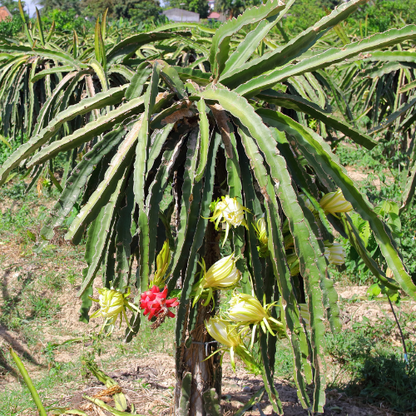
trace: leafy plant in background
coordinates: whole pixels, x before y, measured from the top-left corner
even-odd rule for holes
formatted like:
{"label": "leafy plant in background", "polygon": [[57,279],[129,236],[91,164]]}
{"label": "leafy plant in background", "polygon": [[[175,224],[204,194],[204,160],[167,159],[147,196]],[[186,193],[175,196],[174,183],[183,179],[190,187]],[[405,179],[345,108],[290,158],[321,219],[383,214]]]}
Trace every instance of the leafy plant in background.
{"label": "leafy plant in background", "polygon": [[[22,164],[28,169],[44,170],[59,153],[66,152],[70,161],[61,196],[41,234],[41,240],[50,240],[74,207],[77,211],[65,237],[77,244],[87,235],[86,262],[81,290],[83,321],[88,321],[93,281],[103,269],[103,287],[119,292],[126,303],[126,288],[135,285],[140,292],[132,303],[138,308],[141,296],[146,293],[156,309],[154,327],[160,326],[169,314],[166,297],[181,294],[176,318],[175,345],[176,376],[175,409],[190,415],[219,411],[218,397],[221,385],[221,369],[216,344],[204,328],[216,311],[219,290],[230,290],[239,283],[225,318],[236,326],[220,333],[230,349],[241,338],[241,354],[256,344],[261,354],[260,370],[274,411],[282,415],[282,407],[273,381],[277,335],[289,338],[294,362],[294,378],[301,404],[315,413],[324,411],[326,378],[323,366],[325,349],[325,319],[336,332],[340,327],[337,296],[330,279],[325,252],[334,243],[333,226],[349,240],[381,284],[395,291],[400,288],[416,299],[416,289],[402,262],[389,229],[348,176],[322,136],[307,126],[309,117],[318,120],[320,133],[342,134],[370,149],[377,143],[328,109],[323,70],[346,60],[361,60],[361,54],[415,40],[416,26],[386,32],[340,48],[329,48],[318,41],[366,1],[358,0],[347,2],[278,48],[269,37],[295,1],[284,3],[270,1],[222,25],[211,38],[211,30],[196,25],[174,24],[122,40],[107,38],[105,18],[96,24],[94,49],[85,45],[83,61],[78,54],[58,53],[47,42],[41,50],[34,47],[1,46],[11,55],[31,54],[35,59],[46,52],[67,62],[65,70],[59,65],[42,75],[62,72],[67,78],[77,77],[74,86],[80,94],[57,105],[58,98],[70,96],[75,90],[55,87],[44,103],[49,117],[39,117],[30,137],[0,168],[0,183],[6,182],[11,172]],[[149,285],[158,268],[158,255],[167,240],[172,254],[165,276],[167,289],[150,299]],[[374,262],[348,212],[352,209],[367,222],[386,264]],[[221,196],[220,217],[230,226],[227,238],[234,265],[224,272],[221,229],[216,230],[210,208]],[[125,341],[131,340],[140,327],[141,313],[133,314]],[[107,314],[121,311],[120,304],[103,303]],[[27,35],[41,36],[41,22],[36,33],[27,28]],[[315,384],[312,398],[308,395],[307,385]],[[263,217],[266,236],[261,231],[259,219]],[[91,82],[101,84],[92,94]],[[391,269],[392,277],[386,275],[385,264]],[[74,36],[72,52],[79,46]],[[171,31],[191,27],[193,31]]]}
{"label": "leafy plant in background", "polygon": [[[352,380],[345,384],[337,378],[343,379],[341,371],[336,377],[333,385],[349,394],[362,396],[363,400],[372,403],[382,400],[390,407],[399,412],[410,412],[415,410],[414,396],[416,387],[416,356],[413,343],[409,341],[409,336],[412,335],[411,331],[404,330],[407,345],[409,350],[407,360],[403,360],[401,352],[395,351],[392,347],[391,337],[396,323],[385,315],[384,320],[374,323],[364,316],[363,321],[354,323],[351,330],[336,334],[327,334],[328,350],[329,354],[335,359],[344,373],[348,372]],[[406,328],[406,323],[413,322],[415,316],[403,314],[402,318],[403,328]]]}
{"label": "leafy plant in background", "polygon": [[0,35],[1,37],[12,38],[17,37],[17,36],[21,31],[23,24],[23,23],[20,16],[16,14],[11,18],[0,21]]}

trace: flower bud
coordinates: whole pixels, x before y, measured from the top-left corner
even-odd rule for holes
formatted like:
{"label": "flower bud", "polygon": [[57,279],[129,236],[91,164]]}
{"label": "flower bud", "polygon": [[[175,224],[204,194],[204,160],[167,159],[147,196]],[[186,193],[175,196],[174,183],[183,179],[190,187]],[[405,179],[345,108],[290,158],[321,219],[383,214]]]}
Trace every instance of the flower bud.
{"label": "flower bud", "polygon": [[325,243],[325,250],[324,254],[330,264],[341,265],[345,263],[345,253],[344,249],[342,245],[338,243]]}
{"label": "flower bud", "polygon": [[203,288],[212,288],[221,289],[228,288],[237,284],[241,277],[241,273],[237,268],[235,264],[235,260],[233,256],[234,253],[229,256],[223,258],[213,264],[205,275],[203,279]]}
{"label": "flower bud", "polygon": [[266,222],[264,218],[259,218],[256,224],[253,224],[259,243],[258,249],[260,257],[265,258],[269,256],[268,241],[267,229]]}
{"label": "flower bud", "polygon": [[169,246],[169,242],[170,241],[166,240],[163,245],[163,246],[156,259],[156,271],[153,279],[148,286],[156,286],[162,289],[165,285],[166,279],[164,277],[169,266],[171,258],[171,255]]}
{"label": "flower bud", "polygon": [[238,333],[237,334],[236,326],[231,324],[227,321],[218,317],[211,317],[205,324],[207,330],[211,337],[218,342],[229,348],[232,348],[242,344],[242,341]]}
{"label": "flower bud", "polygon": [[248,324],[257,324],[261,322],[264,318],[269,318],[269,315],[258,300],[258,299],[248,294],[241,293],[237,294],[234,294],[230,301],[230,308],[228,311],[228,315],[232,321]]}
{"label": "flower bud", "polygon": [[131,328],[127,319],[126,308],[131,310],[138,311],[137,307],[131,303],[127,299],[130,294],[130,288],[126,294],[112,288],[113,289],[103,288],[98,289],[99,295],[99,300],[90,297],[91,300],[99,303],[100,309],[90,316],[93,318],[101,316],[105,318],[105,320],[101,332],[107,324],[110,324],[109,334],[113,331],[116,320],[120,315],[120,327],[124,317],[129,328]]}
{"label": "flower bud", "polygon": [[346,201],[342,193],[341,189],[336,190],[338,191],[327,193],[320,201],[320,205],[325,212],[329,213],[334,215],[338,213],[351,211],[353,208],[350,202]]}
{"label": "flower bud", "polygon": [[94,316],[101,316],[105,318],[111,318],[117,316],[125,310],[126,303],[126,299],[122,293],[118,291],[113,289],[102,288],[98,289],[99,295],[99,300],[100,310]]}

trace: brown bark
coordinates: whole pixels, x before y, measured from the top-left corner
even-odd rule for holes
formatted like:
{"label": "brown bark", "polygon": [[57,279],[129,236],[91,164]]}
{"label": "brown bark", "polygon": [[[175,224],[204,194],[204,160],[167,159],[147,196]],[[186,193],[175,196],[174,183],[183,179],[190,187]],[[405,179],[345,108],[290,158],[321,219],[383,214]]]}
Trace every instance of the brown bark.
{"label": "brown bark", "polygon": [[[206,330],[204,323],[208,318],[214,314],[211,302],[207,307],[203,306],[204,299],[194,306],[198,308],[196,313],[195,322],[192,329],[188,332],[183,345],[177,346],[177,353],[181,355],[180,368],[176,369],[177,382],[175,392],[175,416],[204,416],[215,415],[212,412],[212,406],[208,406],[204,399],[204,393],[214,388],[219,399],[221,396],[221,370],[219,353],[213,356],[207,360],[205,359],[216,349],[216,344],[209,335]],[[207,269],[216,261],[220,258],[218,236],[213,224],[209,223],[207,228],[204,259],[205,259]],[[190,308],[186,324],[191,325],[192,318]]]}

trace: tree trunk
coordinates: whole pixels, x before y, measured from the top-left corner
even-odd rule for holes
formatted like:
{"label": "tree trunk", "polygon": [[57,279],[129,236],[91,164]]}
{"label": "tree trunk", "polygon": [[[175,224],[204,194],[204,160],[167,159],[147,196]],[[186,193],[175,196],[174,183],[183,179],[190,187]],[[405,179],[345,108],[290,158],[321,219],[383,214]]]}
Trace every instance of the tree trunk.
{"label": "tree trunk", "polygon": [[[202,304],[204,300],[198,302],[195,307],[196,311],[191,309],[192,299],[188,307],[187,327],[191,328],[186,335],[184,343],[177,346],[177,352],[181,358],[179,368],[176,368],[175,411],[175,416],[211,416],[220,415],[221,381],[222,374],[219,353],[206,360],[217,348],[217,344],[207,333],[204,323],[214,312],[211,302],[206,308]],[[210,222],[207,227],[205,249],[205,260],[207,269],[220,258],[218,239],[220,235],[215,231],[214,224]]]}

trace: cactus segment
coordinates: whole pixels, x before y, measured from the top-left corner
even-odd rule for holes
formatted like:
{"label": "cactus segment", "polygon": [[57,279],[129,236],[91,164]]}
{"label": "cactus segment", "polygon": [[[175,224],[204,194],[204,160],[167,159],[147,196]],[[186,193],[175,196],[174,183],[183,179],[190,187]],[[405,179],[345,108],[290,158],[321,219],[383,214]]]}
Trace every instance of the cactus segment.
{"label": "cactus segment", "polygon": [[296,141],[298,146],[309,163],[314,168],[322,169],[322,175],[331,178],[342,191],[345,197],[364,220],[368,221],[388,266],[394,272],[394,277],[401,287],[408,295],[416,299],[416,288],[405,268],[398,254],[393,240],[388,229],[373,210],[368,200],[354,185],[351,179],[346,175],[345,171],[322,138],[310,130],[302,126],[283,114],[267,110],[262,110],[258,112],[267,119],[268,123],[290,134]]}
{"label": "cactus segment", "polygon": [[169,136],[175,124],[172,123],[167,125],[163,128],[154,130],[150,139],[151,145],[147,162],[147,169],[146,176],[148,176],[150,172],[153,168],[155,162],[160,155],[162,148],[165,146]]}
{"label": "cactus segment", "polygon": [[[353,58],[360,54],[377,48],[379,49],[393,45],[416,38],[416,25],[409,25],[399,29],[392,29],[384,33],[374,35],[358,42],[354,42],[340,49],[332,48],[320,54],[306,58],[295,64],[289,65],[275,70],[266,75],[255,76],[237,87],[235,91],[244,96],[249,97],[254,96],[261,91],[272,87],[277,83],[285,81],[290,77],[303,74],[307,72],[312,72],[333,65],[346,59]],[[220,81],[228,86],[230,85],[224,80]],[[257,75],[261,70],[258,69],[253,75]],[[349,5],[353,3],[352,1],[344,4]],[[243,77],[240,72],[239,76]]]}
{"label": "cactus segment", "polygon": [[263,379],[264,385],[271,403],[275,412],[280,415],[284,415],[282,404],[279,398],[279,395],[275,387],[273,377],[273,368],[271,368],[269,361],[269,357],[267,353],[267,335],[259,331],[260,335],[260,344],[261,354],[264,366]]}
{"label": "cactus segment", "polygon": [[203,177],[207,161],[209,145],[210,145],[210,140],[209,123],[206,112],[206,107],[205,102],[202,98],[197,104],[198,108],[200,122],[199,123],[199,127],[198,144],[197,148],[199,153],[199,159],[197,171],[195,177],[195,181],[199,182]]}
{"label": "cactus segment", "polygon": [[414,165],[409,167],[408,173],[405,177],[407,178],[406,183],[402,197],[402,203],[400,209],[400,211],[407,209],[413,199],[415,193],[416,183],[416,164],[412,164]]}
{"label": "cactus segment", "polygon": [[[188,258],[187,262],[186,275],[183,284],[182,295],[178,309],[175,333],[177,350],[176,360],[178,365],[180,362],[180,355],[185,338],[187,327],[184,320],[187,319],[187,311],[190,306],[190,302],[189,298],[195,278],[195,274],[197,266],[197,253],[203,242],[208,221],[209,212],[210,212],[209,206],[212,199],[215,175],[215,166],[216,156],[221,139],[220,135],[216,134],[211,142],[207,163],[206,173],[204,179],[204,184],[199,213],[193,216],[193,220],[195,225],[195,233],[193,236],[193,242],[190,251],[183,252]],[[172,278],[168,287],[172,287],[176,280]]]}
{"label": "cactus segment", "polygon": [[72,72],[74,71],[74,67],[69,65],[65,66],[59,66],[43,70],[37,73],[30,78],[31,83],[34,83],[40,80],[48,75],[54,74],[58,74]]}
{"label": "cactus segment", "polygon": [[[175,70],[177,71],[179,76],[183,81],[190,80],[196,83],[201,86],[205,86],[209,84],[211,82],[210,78],[211,74],[207,72],[202,72],[201,70],[193,68],[184,67],[180,67],[174,66]],[[206,60],[205,58],[204,61]]]}
{"label": "cactus segment", "polygon": [[107,202],[116,187],[119,180],[124,173],[126,165],[129,164],[134,151],[134,144],[136,143],[142,121],[139,119],[134,125],[119,147],[117,152],[112,159],[108,169],[106,170],[104,178],[72,223],[65,237],[67,240],[72,239],[77,240],[83,232],[84,227],[94,218],[96,217],[101,209]]}
{"label": "cactus segment", "polygon": [[290,338],[295,362],[294,369],[294,377],[298,390],[298,397],[304,407],[309,407],[309,398],[306,391],[306,384],[312,381],[312,369],[310,364],[307,359],[309,355],[309,349],[303,327],[299,319],[299,311],[297,305],[297,301],[294,293],[293,284],[287,264],[283,244],[283,237],[280,231],[279,210],[276,199],[274,187],[268,174],[263,164],[263,159],[260,154],[257,146],[251,138],[240,128],[239,132],[245,152],[248,158],[255,177],[265,198],[265,206],[267,217],[269,250],[271,254],[271,260],[275,277],[279,287],[279,291],[282,297],[282,304],[285,308],[285,319],[289,330],[288,334]]}
{"label": "cactus segment", "polygon": [[[237,144],[234,129],[231,123],[228,123],[228,128],[229,132],[228,136],[231,149],[230,153],[233,157],[226,157],[226,166],[228,178],[227,182],[229,185],[229,196],[232,198],[237,197],[238,201],[244,203],[246,202],[242,198],[243,194],[242,190],[241,175],[238,152],[237,151]],[[243,226],[233,228],[232,235],[232,249],[238,259],[236,265],[242,274],[241,285],[244,293],[251,294],[252,290],[251,276],[250,278],[244,259],[243,252],[246,241],[245,240],[245,230]],[[225,152],[227,156],[229,152]],[[250,215],[248,212],[246,215]]]}
{"label": "cactus segment", "polygon": [[97,94],[95,97],[85,99],[82,103],[71,106],[57,115],[50,123],[47,127],[42,129],[39,133],[34,136],[27,142],[19,147],[7,160],[2,166],[0,170],[0,185],[4,184],[4,182],[13,168],[17,167],[20,162],[32,154],[40,147],[56,134],[60,127],[67,121],[71,120],[77,116],[84,114],[96,108],[100,108],[105,105],[116,103],[123,97],[126,86],[114,88],[106,92]]}
{"label": "cactus segment", "polygon": [[[118,74],[125,78],[131,85],[131,83],[133,78],[135,74],[135,72],[129,68],[123,65],[119,64],[114,64],[110,68],[109,67],[107,72],[109,76],[112,74]],[[126,92],[126,99],[135,98],[136,98],[136,96],[128,98],[127,95],[127,90]],[[137,95],[138,96],[142,95],[141,94],[141,93]]]}
{"label": "cactus segment", "polygon": [[212,40],[209,59],[211,64],[212,71],[216,80],[218,79],[224,68],[225,63],[227,60],[230,47],[230,40],[233,35],[246,26],[251,25],[274,15],[284,8],[284,2],[269,0],[268,2],[259,6],[248,9],[241,15],[236,18],[229,20],[218,28]]}
{"label": "cactus segment", "polygon": [[57,51],[50,48],[46,49],[42,48],[34,48],[26,46],[20,45],[2,45],[2,52],[7,53],[7,52],[14,53],[23,53],[27,55],[34,56],[40,56],[45,59],[49,59],[58,61],[70,66],[75,70],[87,69],[87,65],[81,62],[76,60],[70,56],[61,51]]}
{"label": "cactus segment", "polygon": [[353,0],[338,7],[332,11],[332,13],[324,17],[319,21],[292,39],[285,45],[265,54],[261,57],[252,60],[228,73],[221,76],[220,82],[230,88],[234,88],[252,79],[252,78],[278,67],[282,67],[301,55],[312,47],[322,36],[330,28],[334,26],[349,16],[361,4],[368,0]]}
{"label": "cactus segment", "polygon": [[[249,220],[249,225],[247,234],[248,238],[246,240],[248,247],[249,254],[248,261],[248,266],[252,276],[255,293],[258,299],[263,299],[264,292],[263,281],[265,274],[264,262],[261,262],[257,248],[258,241],[254,229],[251,225]],[[260,206],[260,202],[257,197],[253,184],[253,178],[250,169],[249,161],[246,154],[240,149],[239,153],[243,191],[246,198],[245,205],[253,214],[256,214],[256,218],[261,216],[262,214]]]}
{"label": "cactus segment", "polygon": [[224,69],[221,75],[222,77],[236,68],[241,68],[255,52],[259,45],[271,30],[282,18],[289,10],[296,0],[287,0],[284,9],[267,21],[265,20],[261,20],[255,29],[248,33],[244,40],[240,43],[235,50],[226,61]]}
{"label": "cactus segment", "polygon": [[274,91],[275,90],[267,90],[258,95],[259,98],[269,103],[272,103],[285,108],[306,113],[329,126],[340,131],[357,143],[370,150],[377,144],[369,136],[358,131],[358,130],[343,122],[337,117],[332,116],[331,114],[323,110],[315,104],[301,97]]}
{"label": "cactus segment", "polygon": [[99,135],[125,119],[142,111],[144,104],[144,97],[139,97],[124,104],[112,111],[87,124],[83,127],[77,130],[72,134],[61,139],[53,142],[49,145],[43,148],[32,158],[28,164],[28,168],[55,157],[58,153],[78,147],[84,143]]}
{"label": "cactus segment", "polygon": [[180,36],[186,37],[190,37],[192,35],[191,32],[159,32],[155,31],[151,32],[137,34],[129,37],[120,42],[111,48],[107,53],[106,57],[108,65],[114,64],[127,59],[141,46],[146,44],[160,40],[168,39]]}
{"label": "cactus segment", "polygon": [[139,272],[141,281],[140,284],[142,292],[147,290],[150,270],[149,262],[150,226],[148,217],[145,211],[145,177],[149,147],[149,119],[152,113],[158,91],[160,66],[156,63],[153,67],[151,79],[145,95],[145,111],[142,116],[142,121],[138,133],[137,145],[135,151],[136,155],[134,165],[134,183],[133,187],[136,203],[139,208],[139,220],[138,224],[139,246]]}
{"label": "cactus segment", "polygon": [[[172,174],[172,169],[175,163],[178,153],[173,149],[171,150],[166,150],[163,155],[161,163],[152,182],[149,186],[146,201],[146,214],[148,218],[149,227],[153,235],[158,226],[159,214],[159,206],[164,196],[165,190],[168,184],[168,181]],[[156,238],[151,238],[148,245],[148,256],[151,262],[152,263],[156,256]]]}
{"label": "cactus segment", "polygon": [[379,266],[372,257],[366,248],[364,243],[361,237],[359,232],[354,225],[351,219],[348,215],[341,215],[341,221],[344,227],[344,229],[351,244],[360,255],[366,265],[371,271],[376,278],[378,279],[379,283],[393,290],[397,290],[401,287],[396,283],[396,281],[386,276],[384,271],[381,270]]}
{"label": "cactus segment", "polygon": [[81,193],[84,186],[95,167],[100,161],[106,155],[120,143],[125,134],[124,128],[120,127],[104,136],[103,140],[97,143],[94,147],[78,164],[67,181],[66,187],[52,210],[51,215],[42,229],[41,234],[45,239],[50,240],[54,234],[54,228],[61,226],[65,218],[71,211],[76,203]]}
{"label": "cactus segment", "polygon": [[88,240],[85,257],[88,265],[81,287],[78,293],[78,296],[82,296],[87,288],[91,286],[94,279],[100,267],[106,251],[110,236],[110,231],[114,222],[114,213],[116,205],[120,202],[120,191],[125,181],[125,176],[123,175],[118,181],[114,191],[111,196],[109,201],[101,210],[89,229],[88,236]]}
{"label": "cactus segment", "polygon": [[128,286],[131,272],[130,269],[131,247],[132,237],[131,231],[132,219],[132,215],[134,212],[135,207],[134,203],[133,182],[130,177],[128,185],[125,192],[125,196],[120,203],[120,213],[116,225],[116,238],[115,242],[116,252],[116,268],[115,270],[116,278],[114,282],[114,286],[120,289],[124,287]]}
{"label": "cactus segment", "polygon": [[187,142],[187,150],[183,176],[183,182],[179,198],[180,202],[179,209],[179,221],[172,262],[172,277],[168,284],[169,291],[172,290],[175,283],[179,277],[182,269],[189,259],[189,251],[194,239],[194,235],[198,218],[200,214],[199,202],[201,189],[201,181],[197,185],[197,190],[194,189],[195,184],[194,179],[198,154],[195,152],[197,141],[198,129],[190,131]]}
{"label": "cactus segment", "polygon": [[125,96],[127,100],[131,100],[140,97],[142,94],[145,82],[146,82],[152,73],[152,68],[150,67],[148,62],[144,62],[138,66],[136,72],[131,79],[131,81],[126,91]]}
{"label": "cactus segment", "polygon": [[171,66],[166,63],[162,62],[162,69],[160,73],[161,76],[168,86],[170,90],[174,91],[176,95],[177,95],[179,99],[186,99],[188,95],[185,88],[183,83],[180,78],[175,68]]}
{"label": "cactus segment", "polygon": [[98,78],[100,82],[101,86],[101,91],[106,92],[104,91],[108,91],[109,88],[107,76],[105,71],[103,67],[99,62],[94,59],[92,59],[89,63],[89,64],[94,71]]}

